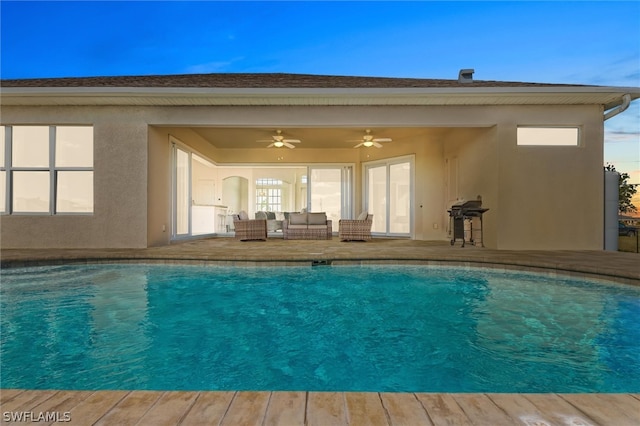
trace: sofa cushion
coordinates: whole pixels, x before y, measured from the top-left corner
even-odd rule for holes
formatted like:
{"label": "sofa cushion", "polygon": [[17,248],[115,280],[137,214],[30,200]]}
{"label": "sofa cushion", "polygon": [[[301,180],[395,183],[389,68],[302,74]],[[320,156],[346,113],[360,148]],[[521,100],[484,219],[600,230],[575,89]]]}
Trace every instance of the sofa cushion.
{"label": "sofa cushion", "polygon": [[311,225],[322,225],[326,226],[327,216],[326,218],[326,213],[322,212],[324,213],[308,213],[308,224]]}
{"label": "sofa cushion", "polygon": [[368,215],[368,213],[367,211],[363,211],[357,218],[357,220],[366,220]]}
{"label": "sofa cushion", "polygon": [[246,211],[242,210],[244,211],[240,211],[238,214],[240,220],[248,220],[249,218],[249,217]]}
{"label": "sofa cushion", "polygon": [[288,224],[288,229],[308,229],[307,225],[305,224],[297,224],[299,225],[294,224],[290,224],[289,226]]}
{"label": "sofa cushion", "polygon": [[305,213],[290,213],[289,217],[289,221],[290,225],[307,225],[307,214]]}
{"label": "sofa cushion", "polygon": [[327,227],[326,223],[322,225],[311,225],[313,224],[308,225],[308,229],[327,229]]}

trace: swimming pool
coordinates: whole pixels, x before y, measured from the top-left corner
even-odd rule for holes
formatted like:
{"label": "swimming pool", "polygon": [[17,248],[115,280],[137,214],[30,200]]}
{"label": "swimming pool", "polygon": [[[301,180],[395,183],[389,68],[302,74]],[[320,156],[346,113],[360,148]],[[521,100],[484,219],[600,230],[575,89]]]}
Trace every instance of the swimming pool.
{"label": "swimming pool", "polygon": [[88,265],[2,269],[1,298],[1,388],[39,389],[402,391],[406,392],[640,392],[640,288],[504,271],[416,266],[351,266],[240,268],[152,265]]}

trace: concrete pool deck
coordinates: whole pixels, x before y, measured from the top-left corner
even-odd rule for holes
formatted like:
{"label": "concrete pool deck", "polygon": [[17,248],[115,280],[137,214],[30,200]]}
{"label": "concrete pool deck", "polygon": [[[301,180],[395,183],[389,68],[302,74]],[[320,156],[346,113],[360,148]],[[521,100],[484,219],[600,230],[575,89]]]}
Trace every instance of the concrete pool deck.
{"label": "concrete pool deck", "polygon": [[416,263],[438,265],[483,266],[502,269],[535,270],[581,276],[591,276],[640,286],[640,254],[617,252],[560,250],[552,251],[530,250],[496,250],[467,245],[463,249],[458,242],[454,247],[446,241],[420,241],[414,240],[377,238],[367,242],[341,242],[335,237],[331,240],[284,240],[280,238],[270,238],[266,241],[238,241],[232,238],[212,238],[188,241],[164,246],[141,249],[9,249],[0,251],[1,267],[80,262],[149,262],[255,266],[260,265],[309,265],[314,261],[327,261],[333,264],[402,263]]}
{"label": "concrete pool deck", "polygon": [[[12,424],[19,417],[53,416],[63,422],[68,414],[72,425],[104,424],[175,425],[199,424],[264,425],[356,425],[432,425],[640,425],[640,394],[457,394],[322,392],[182,392],[27,390],[1,389],[0,395],[1,424]],[[213,238],[145,249],[110,249],[1,250],[2,267],[65,263],[128,262],[190,263],[220,265],[311,265],[314,260],[335,264],[408,263],[462,266],[484,266],[502,269],[532,270],[599,278],[640,286],[640,254],[594,251],[507,251],[468,246],[461,248],[459,243],[452,247],[446,242],[418,241],[399,239],[377,239],[364,243],[344,243],[335,238],[327,241],[288,241],[272,237],[268,241],[242,242],[229,238]],[[51,419],[37,424],[53,424]]]}

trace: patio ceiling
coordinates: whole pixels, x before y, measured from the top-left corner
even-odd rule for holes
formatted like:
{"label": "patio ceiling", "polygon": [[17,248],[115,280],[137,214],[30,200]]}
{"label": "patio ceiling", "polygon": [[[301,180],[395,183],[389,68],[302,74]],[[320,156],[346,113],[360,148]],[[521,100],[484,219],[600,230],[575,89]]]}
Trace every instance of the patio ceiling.
{"label": "patio ceiling", "polygon": [[[302,140],[300,144],[295,144],[296,149],[351,149],[358,143],[353,140],[361,140],[365,132],[365,128],[355,127],[314,127],[250,128],[228,127],[190,127],[193,131],[219,149],[255,149],[266,148],[269,143],[258,143],[257,140],[270,139],[278,129],[282,131],[282,135],[286,138]],[[393,143],[398,143],[437,138],[441,138],[444,134],[455,130],[450,128],[402,127],[369,127],[373,136],[393,139]]]}

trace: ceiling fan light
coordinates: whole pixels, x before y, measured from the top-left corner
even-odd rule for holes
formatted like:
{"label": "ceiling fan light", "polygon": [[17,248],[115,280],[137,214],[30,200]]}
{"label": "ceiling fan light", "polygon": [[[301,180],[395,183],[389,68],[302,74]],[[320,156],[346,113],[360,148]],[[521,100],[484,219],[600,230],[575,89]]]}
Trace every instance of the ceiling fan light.
{"label": "ceiling fan light", "polygon": [[276,141],[275,143],[274,141],[274,146],[278,148],[282,147],[283,145],[284,147],[284,143],[281,141]]}
{"label": "ceiling fan light", "polygon": [[365,147],[369,147],[373,146],[373,142],[371,141],[367,141],[363,142],[363,144]]}

